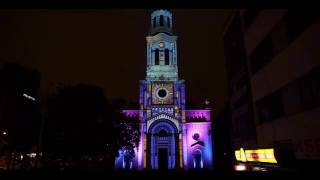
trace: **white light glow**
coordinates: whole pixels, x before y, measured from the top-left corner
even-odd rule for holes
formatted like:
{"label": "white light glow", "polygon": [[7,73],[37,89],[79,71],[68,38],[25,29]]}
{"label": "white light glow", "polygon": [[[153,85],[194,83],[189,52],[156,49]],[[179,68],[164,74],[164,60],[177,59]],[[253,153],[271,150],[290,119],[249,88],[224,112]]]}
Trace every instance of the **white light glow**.
{"label": "white light glow", "polygon": [[24,93],[23,96],[27,98],[28,99],[29,99],[33,101],[35,101],[35,98]]}
{"label": "white light glow", "polygon": [[247,167],[245,165],[241,164],[237,165],[235,165],[235,170],[238,171],[246,171],[247,169]]}
{"label": "white light glow", "polygon": [[7,131],[6,133],[5,131],[1,134],[6,135],[7,135]]}
{"label": "white light glow", "polygon": [[36,157],[36,153],[32,153],[28,154],[28,156],[32,158]]}
{"label": "white light glow", "polygon": [[267,169],[263,167],[253,167],[252,170],[255,171],[267,171]]}

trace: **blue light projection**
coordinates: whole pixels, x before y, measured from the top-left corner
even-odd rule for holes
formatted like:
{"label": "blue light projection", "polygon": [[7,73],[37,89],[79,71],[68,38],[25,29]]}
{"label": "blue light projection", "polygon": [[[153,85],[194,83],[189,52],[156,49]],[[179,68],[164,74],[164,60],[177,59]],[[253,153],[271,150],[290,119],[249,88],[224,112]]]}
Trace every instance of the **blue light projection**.
{"label": "blue light projection", "polygon": [[151,15],[151,26],[149,35],[146,37],[147,43],[147,57],[146,78],[140,81],[140,96],[139,100],[140,106],[140,110],[124,110],[123,113],[128,117],[138,117],[140,121],[140,129],[141,133],[139,146],[135,150],[136,156],[128,163],[124,157],[126,153],[123,149],[120,156],[115,161],[116,168],[148,169],[172,169],[177,168],[190,169],[213,168],[213,163],[212,154],[211,113],[211,109],[203,109],[189,110],[185,109],[186,100],[185,97],[185,81],[178,78],[177,51],[177,37],[173,32],[172,13],[166,10],[156,10]]}

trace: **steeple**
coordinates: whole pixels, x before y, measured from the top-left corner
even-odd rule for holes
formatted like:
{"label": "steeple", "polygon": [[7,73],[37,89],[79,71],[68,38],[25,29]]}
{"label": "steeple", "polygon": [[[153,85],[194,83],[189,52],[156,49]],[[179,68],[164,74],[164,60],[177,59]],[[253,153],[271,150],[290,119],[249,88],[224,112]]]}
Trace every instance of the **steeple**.
{"label": "steeple", "polygon": [[173,81],[178,80],[177,52],[177,37],[173,33],[172,14],[170,11],[161,9],[162,10],[156,10],[151,13],[150,34],[146,37],[147,43],[147,74],[146,79],[153,81]]}
{"label": "steeple", "polygon": [[152,12],[151,17],[151,22],[150,31],[150,35],[154,35],[161,32],[164,33],[166,33],[170,35],[173,35],[173,27],[172,18],[172,14],[170,11],[162,9],[158,10],[156,10]]}

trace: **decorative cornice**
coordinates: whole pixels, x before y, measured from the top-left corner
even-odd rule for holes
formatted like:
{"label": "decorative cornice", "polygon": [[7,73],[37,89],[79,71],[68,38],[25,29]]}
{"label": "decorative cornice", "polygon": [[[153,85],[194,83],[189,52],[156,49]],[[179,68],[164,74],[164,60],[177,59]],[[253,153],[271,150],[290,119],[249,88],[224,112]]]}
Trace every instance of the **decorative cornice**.
{"label": "decorative cornice", "polygon": [[179,130],[180,129],[179,124],[179,120],[176,118],[170,115],[163,113],[161,113],[157,115],[149,118],[147,120],[147,132],[148,132],[150,125],[157,121],[158,120],[165,119],[163,120],[168,120],[174,123],[175,124],[177,129]]}
{"label": "decorative cornice", "polygon": [[163,41],[174,42],[172,43],[176,42],[176,41],[178,37],[178,36],[173,35],[169,35],[165,33],[158,33],[158,34],[151,36],[147,36],[146,38],[147,42],[148,42],[152,43],[161,41],[165,40]]}

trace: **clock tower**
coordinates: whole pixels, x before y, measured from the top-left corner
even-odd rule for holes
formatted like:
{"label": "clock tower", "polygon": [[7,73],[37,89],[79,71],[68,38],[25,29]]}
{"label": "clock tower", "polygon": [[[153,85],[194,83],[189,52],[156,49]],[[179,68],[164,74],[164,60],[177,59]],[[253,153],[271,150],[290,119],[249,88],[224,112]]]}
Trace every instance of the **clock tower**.
{"label": "clock tower", "polygon": [[163,10],[156,10],[151,15],[151,25],[149,34],[146,38],[147,42],[147,72],[146,79],[154,81],[159,80],[164,81],[162,80],[167,80],[171,81],[178,80],[177,52],[177,36],[175,36],[173,32],[172,19],[172,15],[169,11]]}
{"label": "clock tower", "polygon": [[[177,37],[174,33],[173,27],[172,16],[171,12],[164,10],[156,10],[151,15],[150,29],[149,34],[146,38],[147,42],[147,59],[146,76],[145,80],[140,81],[140,103],[145,121],[145,127],[144,131],[146,136],[145,149],[146,152],[144,166],[148,168],[157,169],[163,167],[170,169],[177,168],[182,164],[182,155],[181,136],[182,126],[181,122],[183,114],[183,110],[185,105],[184,96],[184,81],[179,79],[178,75],[177,52]],[[163,137],[159,139],[160,132],[162,132]]]}
{"label": "clock tower", "polygon": [[[180,79],[178,75],[177,50],[177,37],[174,32],[172,12],[160,9],[152,12],[151,17],[149,34],[146,38],[147,44],[147,62],[145,79],[140,81],[140,96],[139,100],[140,110],[124,110],[124,115],[132,117],[134,116],[140,119],[140,131],[141,133],[139,146],[135,150],[136,155],[131,162],[130,166],[139,169],[175,169],[182,168],[186,169],[195,168],[212,167],[212,151],[211,128],[210,109],[194,110],[185,110],[185,81]],[[123,159],[129,159],[121,156],[116,159],[116,167],[125,167],[126,162]],[[195,122],[189,121],[190,119]]]}

